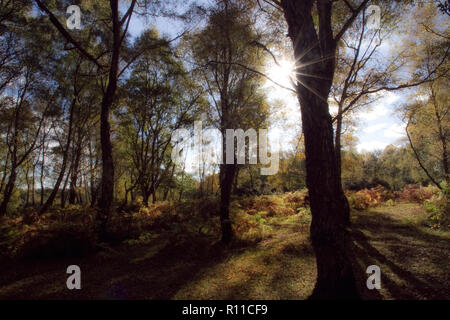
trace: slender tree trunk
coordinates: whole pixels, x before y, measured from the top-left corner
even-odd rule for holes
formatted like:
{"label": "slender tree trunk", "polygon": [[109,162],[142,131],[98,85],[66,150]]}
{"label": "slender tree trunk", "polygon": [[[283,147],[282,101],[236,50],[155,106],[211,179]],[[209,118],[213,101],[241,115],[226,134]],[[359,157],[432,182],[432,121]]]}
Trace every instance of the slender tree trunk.
{"label": "slender tree trunk", "polygon": [[338,114],[336,120],[335,142],[335,150],[337,167],[339,179],[341,180],[341,166],[342,168],[341,161],[341,142],[342,122],[342,105],[340,104],[338,108]]}
{"label": "slender tree trunk", "polygon": [[110,132],[110,125],[109,118],[111,108],[115,99],[119,68],[119,62],[121,42],[121,27],[119,19],[118,0],[111,0],[110,2],[112,17],[113,44],[111,61],[108,79],[108,84],[107,89],[103,97],[101,105],[100,126],[100,134],[102,157],[101,197],[99,202],[100,210],[98,218],[99,226],[100,238],[106,237],[106,225],[112,209],[114,190],[114,166],[112,154],[112,146]]}
{"label": "slender tree trunk", "polygon": [[27,187],[26,198],[25,203],[25,207],[28,207],[29,205],[30,193],[31,187],[30,189],[29,172],[29,168],[28,166],[25,172],[25,176]]}
{"label": "slender tree trunk", "polygon": [[143,204],[144,206],[148,206],[149,202],[149,198],[151,194],[151,193],[148,188],[144,187],[141,187],[141,191],[143,199]]}
{"label": "slender tree trunk", "polygon": [[60,195],[61,198],[60,203],[60,207],[63,208],[65,207],[65,203],[66,199],[65,195],[65,191],[67,187],[69,179],[71,172],[70,170],[69,170],[64,181],[64,182]]}
{"label": "slender tree trunk", "polygon": [[76,196],[77,198],[76,186],[78,179],[79,165],[81,153],[81,146],[76,147],[76,153],[73,165],[70,184],[69,195],[69,204],[74,204],[75,202]]}
{"label": "slender tree trunk", "polygon": [[94,157],[92,149],[92,142],[90,137],[89,140],[88,148],[89,154],[89,168],[90,184],[91,202],[90,206],[93,207],[95,206],[97,198],[97,192],[98,194],[97,187],[95,181],[94,167],[93,163],[94,161]]}
{"label": "slender tree trunk", "polygon": [[40,195],[40,207],[41,205],[41,208],[44,203],[44,198],[45,194],[44,184],[45,157],[45,142],[42,146],[42,159],[40,171],[40,188],[41,186]]}
{"label": "slender tree trunk", "polygon": [[54,201],[59,190],[60,185],[64,177],[66,170],[69,154],[70,147],[72,140],[73,123],[73,119],[74,111],[76,103],[76,98],[74,98],[71,103],[70,109],[68,133],[66,145],[64,150],[62,163],[60,172],[58,176],[57,180],[50,195],[47,200],[41,208],[39,212],[41,215],[47,211],[52,205]]}
{"label": "slender tree trunk", "polygon": [[220,215],[222,234],[222,242],[227,243],[231,242],[232,236],[232,227],[231,222],[229,216],[229,210],[231,194],[231,190],[236,168],[236,164],[220,164],[220,187],[221,191],[220,208]]}
{"label": "slender tree trunk", "polygon": [[17,175],[16,168],[15,164],[13,163],[11,168],[11,172],[8,181],[4,190],[3,199],[1,204],[0,205],[0,216],[5,215],[7,211],[7,207],[13,193],[14,188]]}
{"label": "slender tree trunk", "polygon": [[36,203],[35,202],[35,166],[33,166],[32,175],[32,203],[33,207],[34,207]]}
{"label": "slender tree trunk", "polygon": [[135,184],[130,187],[128,189],[125,184],[125,196],[123,206],[127,205],[128,203],[128,194],[132,192],[135,187]]}
{"label": "slender tree trunk", "polygon": [[178,201],[180,202],[182,200],[182,196],[183,194],[184,188],[181,186],[179,190],[179,194]]}
{"label": "slender tree trunk", "polygon": [[439,136],[439,140],[441,141],[442,149],[442,164],[444,172],[444,177],[447,184],[448,184],[450,179],[448,163],[447,139],[447,138],[444,132],[445,130],[442,125],[442,117],[438,109],[438,104],[435,91],[432,85],[431,86],[431,90],[433,102],[434,110],[435,113],[438,130]]}
{"label": "slender tree trunk", "polygon": [[311,239],[317,262],[317,280],[311,299],[341,299],[358,297],[354,276],[348,250],[348,235],[346,229],[346,219],[349,214],[349,208],[340,182],[336,159],[336,154],[333,142],[333,131],[332,122],[327,101],[334,73],[336,48],[331,29],[331,3],[319,1],[320,28],[318,37],[311,14],[314,1],[305,1],[283,0],[281,4],[289,29],[289,35],[294,46],[294,55],[297,62],[297,94],[301,109],[302,117],[302,125],[305,141],[306,169],[306,181],[309,192],[312,216],[311,231]]}
{"label": "slender tree trunk", "polygon": [[410,135],[408,129],[410,123],[408,122],[405,131],[406,131],[407,137],[410,143],[410,146],[420,166],[425,173],[432,182],[441,190],[442,190],[442,187],[440,185],[433,177],[429,172],[421,160],[419,155],[413,143]]}
{"label": "slender tree trunk", "polygon": [[83,184],[84,188],[84,193],[86,201],[86,202],[90,202],[91,201],[89,193],[89,187],[88,178],[86,173],[84,173],[83,176],[84,186]]}
{"label": "slender tree trunk", "polygon": [[172,183],[175,169],[175,164],[172,164],[172,166],[169,181],[168,179],[167,187],[165,189],[163,196],[163,201],[166,201],[170,190],[171,184]]}
{"label": "slender tree trunk", "polygon": [[168,186],[167,188],[165,188],[163,196],[163,201],[166,201],[168,197],[170,189]]}
{"label": "slender tree trunk", "polygon": [[237,192],[238,181],[239,171],[240,170],[238,166],[236,169],[234,180],[233,182],[232,193],[232,194],[236,194]]}
{"label": "slender tree trunk", "polygon": [[248,166],[248,168],[250,179],[250,183],[252,191],[253,192],[254,188],[255,190],[253,176],[252,171],[250,166]]}
{"label": "slender tree trunk", "polygon": [[76,196],[78,203],[78,204],[83,205],[83,198],[81,190],[82,190],[83,184],[83,179],[84,178],[80,177],[80,182],[78,188],[78,192],[76,192]]}
{"label": "slender tree trunk", "polygon": [[156,203],[157,202],[156,189],[155,187],[152,187],[152,203]]}
{"label": "slender tree trunk", "polygon": [[[337,171],[338,184],[342,187],[342,161],[341,152],[342,154],[341,146],[342,124],[342,105],[339,105],[338,110],[338,114],[336,126],[335,141],[335,151]],[[343,211],[344,215],[344,221],[346,226],[350,226],[350,207],[347,199],[344,195],[344,201],[347,208]]]}
{"label": "slender tree trunk", "polygon": [[8,170],[9,156],[10,155],[9,150],[6,155],[5,163],[4,166],[3,173],[0,185],[0,193],[3,192],[3,189],[5,186],[6,179]]}

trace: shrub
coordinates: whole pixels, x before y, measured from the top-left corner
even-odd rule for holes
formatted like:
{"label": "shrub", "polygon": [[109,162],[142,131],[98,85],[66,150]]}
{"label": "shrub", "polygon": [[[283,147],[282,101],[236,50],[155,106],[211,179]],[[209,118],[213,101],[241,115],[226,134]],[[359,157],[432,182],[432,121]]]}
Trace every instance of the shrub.
{"label": "shrub", "polygon": [[306,206],[308,201],[308,191],[305,189],[302,190],[293,192],[294,193],[289,193],[285,194],[283,198],[285,203],[289,206],[295,209],[301,206]]}
{"label": "shrub", "polygon": [[432,198],[434,194],[435,195],[439,195],[439,188],[431,186],[427,187],[423,187],[415,184],[411,184],[405,186],[401,191],[396,193],[398,200],[403,201],[421,203]]}
{"label": "shrub", "polygon": [[30,227],[25,227],[22,233],[15,231],[9,246],[10,252],[10,257],[14,259],[43,258],[82,256],[92,251],[94,247],[96,239],[95,235],[93,231],[93,226],[87,226],[68,223],[58,223],[51,225],[41,225]]}
{"label": "shrub", "polygon": [[427,214],[427,216],[424,222],[425,225],[434,229],[450,229],[450,203],[449,199],[446,195],[446,190],[443,190],[438,196],[434,195],[431,199],[426,200],[424,203],[424,208]]}
{"label": "shrub", "polygon": [[135,245],[148,244],[154,237],[148,232],[144,232],[136,239],[128,239],[124,241],[126,244],[131,245]]}
{"label": "shrub", "polygon": [[346,194],[348,198],[350,206],[351,207],[358,210],[364,210],[369,207],[376,206],[385,202],[385,201],[392,200],[396,195],[386,188],[380,185],[376,185],[378,186],[368,189],[363,189],[356,192],[352,191],[347,191]]}

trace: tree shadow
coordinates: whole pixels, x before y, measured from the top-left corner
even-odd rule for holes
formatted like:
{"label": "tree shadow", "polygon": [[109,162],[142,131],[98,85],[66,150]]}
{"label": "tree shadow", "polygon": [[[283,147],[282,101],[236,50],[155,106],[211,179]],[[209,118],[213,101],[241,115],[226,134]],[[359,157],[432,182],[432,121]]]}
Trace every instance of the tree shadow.
{"label": "tree shadow", "polygon": [[[382,287],[387,289],[392,298],[397,299],[446,299],[450,297],[448,286],[448,274],[449,258],[448,254],[450,247],[448,239],[437,235],[428,233],[413,225],[406,225],[390,217],[385,213],[362,213],[358,215],[350,233],[352,241],[351,245],[352,262],[361,296],[366,299],[385,299],[379,291],[367,289],[366,282],[368,275],[364,270],[370,265],[378,265],[381,269],[381,277]],[[420,260],[426,257],[423,267],[418,267]],[[438,270],[441,274],[435,275],[429,270]]]}
{"label": "tree shadow", "polygon": [[[186,237],[180,241],[168,241],[157,244],[142,245],[141,248],[134,248],[128,251],[126,249],[118,255],[104,259],[93,256],[77,259],[58,260],[42,262],[34,261],[35,268],[29,263],[13,266],[22,269],[9,279],[4,278],[1,285],[10,287],[4,291],[0,290],[0,298],[5,299],[169,299],[185,284],[191,281],[204,270],[226,259],[234,248],[227,248],[209,237],[197,236],[199,237]],[[76,264],[80,266],[82,274],[82,290],[68,290],[66,286],[67,276],[66,269],[69,264]],[[147,253],[156,245],[156,249],[152,254]]]}

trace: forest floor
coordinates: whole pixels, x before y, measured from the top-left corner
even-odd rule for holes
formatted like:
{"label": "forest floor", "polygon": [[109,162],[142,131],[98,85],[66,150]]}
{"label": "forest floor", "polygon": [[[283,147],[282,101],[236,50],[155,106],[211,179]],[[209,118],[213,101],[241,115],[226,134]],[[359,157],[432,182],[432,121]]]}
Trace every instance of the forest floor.
{"label": "forest floor", "polygon": [[[122,245],[107,249],[85,258],[30,261],[0,267],[0,299],[306,299],[312,292],[316,275],[315,257],[309,242],[309,219],[299,215],[275,217],[264,220],[262,239],[257,242],[236,242],[228,248],[222,247],[215,238],[199,234],[175,234],[172,230],[152,234],[148,244]],[[450,233],[423,228],[418,222],[423,210],[421,205],[403,203],[393,206],[380,206],[363,211],[355,211],[352,215],[353,261],[358,287],[363,298],[368,299],[450,299],[450,240]],[[68,290],[66,286],[66,267],[73,264],[81,267],[82,290]],[[381,269],[381,290],[367,290],[366,285],[366,268],[370,265],[378,265]]]}

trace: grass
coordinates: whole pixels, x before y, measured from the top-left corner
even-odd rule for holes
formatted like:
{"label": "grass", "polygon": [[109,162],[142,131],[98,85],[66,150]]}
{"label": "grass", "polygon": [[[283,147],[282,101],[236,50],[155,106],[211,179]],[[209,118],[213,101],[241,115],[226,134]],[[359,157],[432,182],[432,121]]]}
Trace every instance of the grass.
{"label": "grass", "polygon": [[[377,293],[376,298],[389,299],[450,299],[449,279],[450,269],[450,232],[433,230],[424,226],[422,222],[426,216],[421,205],[406,203],[402,203],[395,206],[379,206],[353,216],[353,252],[360,267],[375,264],[381,268],[382,289]],[[370,295],[365,288],[359,288],[369,297]]]}
{"label": "grass", "polygon": [[[309,242],[309,224],[311,219],[307,209],[299,209],[297,214],[289,214],[286,203],[273,198],[267,198],[268,209],[250,211],[250,204],[235,202],[232,208],[232,217],[248,225],[231,246],[224,248],[213,234],[202,232],[189,232],[179,227],[149,231],[134,241],[127,241],[113,248],[105,247],[95,254],[82,258],[64,258],[17,263],[13,266],[0,266],[0,299],[24,298],[29,299],[306,299],[313,290],[316,274],[315,257]],[[450,299],[449,272],[450,233],[422,227],[420,222],[424,215],[422,207],[417,204],[399,203],[392,205],[380,206],[352,213],[353,263],[358,287],[364,299]],[[66,290],[65,283],[67,278],[66,269],[69,264],[78,264],[82,271],[82,290]],[[366,267],[373,264],[379,265],[382,275],[382,289],[369,291],[365,286],[367,276]],[[277,207],[283,208],[280,212]]]}

